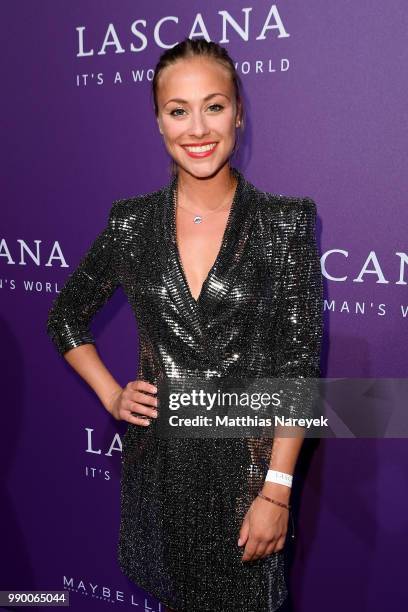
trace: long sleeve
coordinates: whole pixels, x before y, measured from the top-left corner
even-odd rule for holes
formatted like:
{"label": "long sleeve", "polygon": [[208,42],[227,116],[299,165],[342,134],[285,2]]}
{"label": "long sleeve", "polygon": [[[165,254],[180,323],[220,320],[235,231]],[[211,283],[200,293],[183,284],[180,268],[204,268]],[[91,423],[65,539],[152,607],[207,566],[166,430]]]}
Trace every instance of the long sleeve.
{"label": "long sleeve", "polygon": [[323,285],[320,260],[315,237],[316,203],[310,198],[303,198],[298,210],[294,231],[291,237],[283,281],[281,286],[282,294],[279,322],[278,354],[276,364],[276,378],[297,378],[296,382],[289,383],[290,396],[289,417],[313,417],[312,401],[315,396],[316,383],[298,380],[302,378],[316,379],[320,377],[320,363],[323,326]]}
{"label": "long sleeve", "polygon": [[60,292],[53,302],[48,314],[47,325],[47,333],[61,355],[73,348],[87,343],[96,344],[90,328],[90,324],[94,316],[112,295],[119,284],[118,265],[118,224],[116,220],[116,210],[121,201],[115,201],[110,211],[107,225],[95,239],[75,270],[69,276]]}

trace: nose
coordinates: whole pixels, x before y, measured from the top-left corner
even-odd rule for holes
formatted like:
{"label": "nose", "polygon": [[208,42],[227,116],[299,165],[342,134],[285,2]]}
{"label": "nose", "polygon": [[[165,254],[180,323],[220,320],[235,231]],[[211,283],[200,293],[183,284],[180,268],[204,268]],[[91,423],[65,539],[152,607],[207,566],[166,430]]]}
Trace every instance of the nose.
{"label": "nose", "polygon": [[189,127],[189,134],[197,138],[201,138],[210,131],[209,129],[205,115],[199,111],[191,114],[191,123]]}

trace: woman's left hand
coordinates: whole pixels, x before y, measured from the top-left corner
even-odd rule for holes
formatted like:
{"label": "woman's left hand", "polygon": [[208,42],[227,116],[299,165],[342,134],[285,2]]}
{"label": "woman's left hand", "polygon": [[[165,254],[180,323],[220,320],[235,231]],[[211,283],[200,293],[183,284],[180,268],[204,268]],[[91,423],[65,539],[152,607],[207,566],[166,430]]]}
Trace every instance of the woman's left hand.
{"label": "woman's left hand", "polygon": [[258,495],[253,501],[244,518],[239,535],[238,545],[241,546],[245,545],[242,561],[256,560],[277,551],[283,549],[287,532],[289,513],[288,509],[282,507],[262,499]]}

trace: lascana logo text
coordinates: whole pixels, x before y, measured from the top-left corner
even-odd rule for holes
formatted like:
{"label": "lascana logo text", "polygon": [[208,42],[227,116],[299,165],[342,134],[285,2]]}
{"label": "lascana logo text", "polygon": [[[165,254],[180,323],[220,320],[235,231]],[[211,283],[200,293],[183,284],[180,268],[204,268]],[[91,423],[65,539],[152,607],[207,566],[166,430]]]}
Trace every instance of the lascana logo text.
{"label": "lascana logo text", "polygon": [[149,45],[148,34],[151,33],[152,41],[156,46],[162,49],[170,49],[187,36],[192,39],[199,38],[204,38],[208,41],[215,40],[221,44],[229,44],[231,34],[234,40],[240,40],[246,43],[251,40],[260,41],[273,37],[279,39],[291,36],[285,27],[277,6],[273,3],[265,17],[256,15],[257,28],[253,22],[253,7],[248,7],[241,9],[241,15],[237,14],[232,15],[228,10],[221,10],[217,12],[217,33],[207,25],[208,20],[201,12],[194,15],[190,28],[184,16],[166,15],[153,24],[142,18],[136,19],[129,24],[129,31],[125,34],[122,27],[117,26],[113,23],[109,23],[99,41],[89,35],[84,25],[76,26],[77,36],[77,58],[83,58],[96,55],[121,54],[128,52],[137,53],[143,52]]}

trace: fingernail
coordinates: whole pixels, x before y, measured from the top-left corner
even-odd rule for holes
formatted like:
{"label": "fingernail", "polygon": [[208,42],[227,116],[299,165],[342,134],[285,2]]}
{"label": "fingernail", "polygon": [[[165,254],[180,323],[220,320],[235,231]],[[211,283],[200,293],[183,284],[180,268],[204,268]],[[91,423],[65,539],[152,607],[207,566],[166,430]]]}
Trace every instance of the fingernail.
{"label": "fingernail", "polygon": [[242,542],[242,540],[240,539],[238,539],[238,546],[241,546]]}

